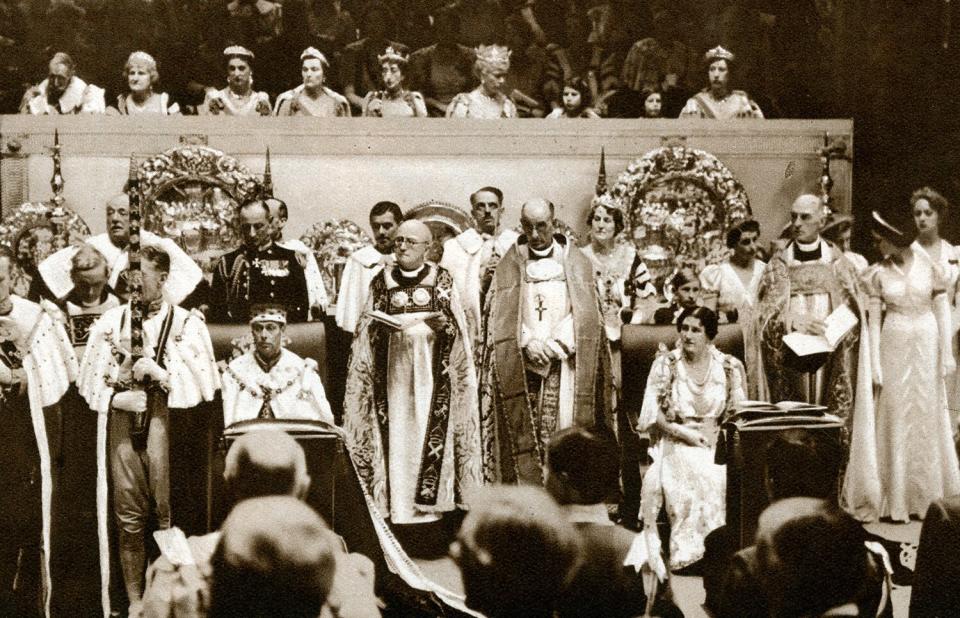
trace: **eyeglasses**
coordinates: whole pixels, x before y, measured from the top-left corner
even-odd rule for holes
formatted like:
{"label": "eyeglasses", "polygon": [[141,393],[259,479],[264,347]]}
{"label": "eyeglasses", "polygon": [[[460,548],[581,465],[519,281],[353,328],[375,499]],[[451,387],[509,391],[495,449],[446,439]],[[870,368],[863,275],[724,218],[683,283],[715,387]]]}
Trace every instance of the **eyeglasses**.
{"label": "eyeglasses", "polygon": [[394,237],[394,245],[399,246],[409,245],[414,246],[424,244],[428,244],[429,241],[420,241],[415,239],[404,237]]}

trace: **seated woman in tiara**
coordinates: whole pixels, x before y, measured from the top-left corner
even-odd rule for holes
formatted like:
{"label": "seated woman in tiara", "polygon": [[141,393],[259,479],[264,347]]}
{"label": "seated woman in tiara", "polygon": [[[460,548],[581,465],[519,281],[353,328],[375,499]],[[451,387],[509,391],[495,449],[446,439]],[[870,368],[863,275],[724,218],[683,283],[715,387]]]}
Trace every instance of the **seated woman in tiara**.
{"label": "seated woman in tiara", "polygon": [[362,106],[362,115],[377,117],[428,117],[426,103],[420,93],[407,90],[404,86],[409,56],[388,46],[383,55],[378,55],[378,60],[381,65],[381,82],[383,89],[368,92],[364,98]]}
{"label": "seated woman in tiara", "polygon": [[204,103],[198,110],[199,115],[266,116],[272,114],[268,93],[253,90],[253,74],[252,63],[255,57],[253,52],[241,46],[233,45],[223,50],[227,61],[227,87],[219,90],[208,90]]}
{"label": "seated woman in tiara", "polygon": [[758,105],[744,91],[732,89],[731,85],[735,56],[729,51],[719,45],[705,53],[704,59],[708,74],[708,86],[688,100],[680,114],[680,118],[700,118],[726,120],[740,118],[765,118]]}
{"label": "seated woman in tiara", "polygon": [[476,49],[476,59],[473,72],[480,80],[480,85],[471,92],[457,94],[447,108],[446,117],[451,118],[467,118],[484,119],[517,118],[517,109],[512,100],[502,92],[506,75],[509,70],[511,51],[505,47],[497,45],[482,45]]}
{"label": "seated woman in tiara", "polygon": [[282,116],[342,117],[351,115],[349,103],[346,98],[324,85],[326,70],[330,67],[325,55],[314,47],[309,47],[300,54],[301,66],[302,84],[279,95],[276,101],[274,115]]}
{"label": "seated woman in tiara", "polygon": [[171,103],[169,95],[164,92],[155,92],[154,87],[159,80],[159,75],[156,62],[150,54],[142,51],[136,51],[131,53],[124,67],[123,75],[127,82],[129,93],[118,95],[116,108],[110,106],[107,110],[108,114],[132,115],[143,113],[151,113],[165,115],[179,115],[180,109],[177,103]]}

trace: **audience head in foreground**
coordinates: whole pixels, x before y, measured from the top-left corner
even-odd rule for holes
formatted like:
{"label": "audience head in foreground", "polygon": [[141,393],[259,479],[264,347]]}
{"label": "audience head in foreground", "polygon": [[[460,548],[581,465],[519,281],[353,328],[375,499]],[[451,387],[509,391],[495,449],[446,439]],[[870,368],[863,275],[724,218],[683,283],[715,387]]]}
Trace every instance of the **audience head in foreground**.
{"label": "audience head in foreground", "polygon": [[808,497],[795,497],[777,501],[760,515],[757,534],[757,547],[760,577],[767,599],[770,615],[783,617],[816,616],[848,606],[853,610],[873,599],[874,608],[877,590],[876,565],[865,545],[866,535],[860,523],[836,506],[824,500]]}
{"label": "audience head in foreground", "polygon": [[[549,443],[548,450],[546,480],[546,489],[560,505],[573,504],[591,505],[600,504],[617,489],[619,480],[619,455],[615,443],[581,427],[572,427],[560,431],[553,435]],[[587,461],[591,465],[583,465]]]}
{"label": "audience head in foreground", "polygon": [[305,454],[301,446],[289,435],[282,430],[265,428],[250,431],[238,438],[232,445],[226,456],[224,476],[228,488],[236,502],[251,498],[272,495],[286,495],[301,499],[306,496],[311,480],[308,473]]}
{"label": "audience head in foreground", "polygon": [[291,496],[269,496],[245,500],[235,507],[223,525],[221,539],[212,561],[214,577],[211,589],[210,618],[242,616],[251,618],[264,617],[315,618],[320,615],[333,582],[337,550],[336,539],[319,516],[305,503]]}
{"label": "audience head in foreground", "polygon": [[511,616],[524,617],[551,616],[558,599],[576,571],[579,561],[579,539],[572,525],[567,522],[559,508],[543,489],[532,486],[487,486],[477,493],[450,551],[460,568],[468,606],[493,618]]}

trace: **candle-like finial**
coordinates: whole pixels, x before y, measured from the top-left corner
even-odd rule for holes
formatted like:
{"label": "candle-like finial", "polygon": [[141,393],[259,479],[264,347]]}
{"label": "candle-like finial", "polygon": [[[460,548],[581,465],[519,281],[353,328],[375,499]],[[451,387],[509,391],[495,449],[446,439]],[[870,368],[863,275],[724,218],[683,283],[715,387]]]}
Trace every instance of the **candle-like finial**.
{"label": "candle-like finial", "polygon": [[603,147],[601,147],[601,158],[597,182],[595,189],[596,195],[600,195],[607,190],[605,162],[605,152]]}
{"label": "candle-like finial", "polygon": [[266,198],[273,198],[273,186],[271,169],[270,150],[268,146],[266,150],[265,169],[264,167],[262,194]]}

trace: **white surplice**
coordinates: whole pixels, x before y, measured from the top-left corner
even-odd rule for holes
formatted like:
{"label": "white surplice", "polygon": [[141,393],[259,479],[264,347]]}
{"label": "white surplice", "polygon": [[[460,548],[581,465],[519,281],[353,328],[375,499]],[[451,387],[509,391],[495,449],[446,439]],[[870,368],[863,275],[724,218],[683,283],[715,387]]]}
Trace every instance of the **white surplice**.
{"label": "white surplice", "polygon": [[513,230],[504,230],[495,236],[483,234],[471,228],[444,242],[443,255],[440,264],[450,272],[461,299],[471,336],[471,343],[475,344],[479,335],[483,308],[481,302],[481,279],[491,260],[499,260],[517,240],[519,234]]}
{"label": "white surplice", "polygon": [[392,254],[381,254],[374,246],[368,246],[354,252],[346,262],[342,275],[337,297],[335,319],[338,326],[345,331],[354,333],[364,309],[371,282],[385,264],[392,262],[393,258]]}
{"label": "white surplice", "polygon": [[263,393],[266,388],[273,393],[270,398],[270,408],[276,419],[318,420],[333,424],[334,420],[322,383],[318,374],[316,362],[311,359],[305,359],[284,348],[275,365],[266,373],[250,351],[230,362],[229,369],[222,375],[222,391],[224,427],[228,427],[234,423],[258,418],[264,403]]}
{"label": "white surplice", "polygon": [[[520,347],[525,348],[532,340],[543,340],[556,354],[560,362],[560,385],[557,430],[573,426],[573,403],[575,383],[575,366],[574,355],[576,351],[575,323],[568,293],[564,269],[559,257],[564,248],[555,242],[546,252],[537,252],[530,248],[531,257],[539,253],[544,256],[549,252],[550,257],[528,260],[526,264],[521,307],[521,322]],[[537,368],[527,364],[528,369],[536,372]]]}

